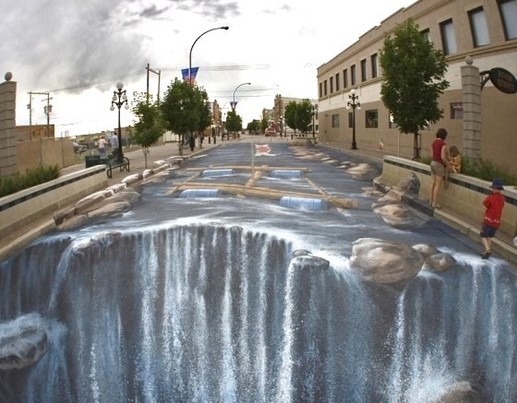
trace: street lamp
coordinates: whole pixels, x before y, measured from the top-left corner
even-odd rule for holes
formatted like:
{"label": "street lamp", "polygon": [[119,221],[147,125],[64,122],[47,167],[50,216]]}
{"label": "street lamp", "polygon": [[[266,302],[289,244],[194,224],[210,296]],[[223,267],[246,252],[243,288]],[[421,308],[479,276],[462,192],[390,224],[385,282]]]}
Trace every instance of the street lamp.
{"label": "street lamp", "polygon": [[221,26],[223,27],[218,27],[210,29],[204,32],[196,38],[191,47],[189,55],[189,67],[188,71],[189,79],[189,84],[193,85],[192,84],[192,78],[191,74],[192,64],[192,51],[197,41],[204,35],[212,31],[221,29],[223,30],[227,30],[230,28],[227,26]]}
{"label": "street lamp", "polygon": [[311,104],[312,118],[312,136],[314,139],[315,135],[315,116],[318,112],[318,106],[317,104],[313,104],[312,106]]}
{"label": "street lamp", "polygon": [[233,98],[232,96],[233,101],[231,103],[231,107],[233,112],[235,112],[235,110],[237,102],[235,100],[235,94],[238,88],[245,85],[251,85],[251,83],[249,82],[245,83],[242,83],[237,86],[234,90],[233,93]]}
{"label": "street lamp", "polygon": [[129,109],[128,101],[127,99],[126,90],[122,90],[123,84],[119,82],[116,85],[117,90],[113,92],[112,102],[111,105],[110,110],[113,111],[115,110],[115,105],[118,109],[118,147],[117,160],[122,162],[123,158],[122,148],[121,129],[120,110],[123,104],[125,106],[125,110]]}
{"label": "street lamp", "polygon": [[352,149],[356,150],[357,148],[355,134],[356,136],[356,124],[355,115],[356,107],[359,111],[361,109],[360,107],[359,96],[355,94],[356,90],[352,88],[351,93],[349,96],[349,100],[347,103],[347,107],[348,111],[351,107],[352,109],[352,142],[351,149]]}

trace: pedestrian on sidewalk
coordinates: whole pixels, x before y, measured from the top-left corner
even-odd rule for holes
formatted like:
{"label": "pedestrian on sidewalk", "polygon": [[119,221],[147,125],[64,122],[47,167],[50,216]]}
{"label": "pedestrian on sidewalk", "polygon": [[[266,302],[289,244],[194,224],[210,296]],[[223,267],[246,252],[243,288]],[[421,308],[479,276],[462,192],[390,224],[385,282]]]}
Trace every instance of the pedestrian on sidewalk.
{"label": "pedestrian on sidewalk", "polygon": [[101,157],[102,158],[106,158],[107,152],[107,144],[108,144],[104,136],[100,136],[102,137],[98,140],[98,145],[97,143],[99,153]]}
{"label": "pedestrian on sidewalk", "polygon": [[112,134],[110,138],[109,137],[110,145],[112,150],[112,154],[115,155],[118,153],[118,136],[114,133],[116,132],[112,132]]}
{"label": "pedestrian on sidewalk", "polygon": [[193,134],[191,134],[189,140],[189,144],[191,152],[193,152],[195,148],[195,138]]}
{"label": "pedestrian on sidewalk", "polygon": [[495,235],[497,230],[500,226],[501,222],[502,213],[505,201],[504,196],[501,192],[504,188],[502,179],[493,179],[491,187],[491,194],[485,198],[482,204],[485,208],[483,223],[480,234],[482,244],[485,250],[481,254],[481,259],[488,259],[492,253],[491,249],[492,239]]}

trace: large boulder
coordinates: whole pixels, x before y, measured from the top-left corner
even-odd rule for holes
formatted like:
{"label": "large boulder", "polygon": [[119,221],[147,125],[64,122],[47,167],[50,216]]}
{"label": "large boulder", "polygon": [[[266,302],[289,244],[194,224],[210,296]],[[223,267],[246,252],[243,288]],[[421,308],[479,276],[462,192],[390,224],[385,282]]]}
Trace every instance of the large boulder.
{"label": "large boulder", "polygon": [[359,163],[357,166],[347,169],[347,172],[352,175],[353,178],[357,180],[373,180],[379,173],[377,169],[371,165],[367,163]]}
{"label": "large boulder", "polygon": [[0,323],[0,370],[5,370],[20,369],[31,365],[37,362],[46,352],[48,348],[48,329],[43,319],[38,314],[32,313],[20,317],[14,320]]}
{"label": "large boulder", "polygon": [[361,238],[352,243],[352,251],[350,259],[350,267],[357,272],[367,281],[382,284],[387,284],[404,283],[416,276],[421,269],[424,261],[422,255],[410,246],[403,244],[389,242],[381,239],[373,238]]}
{"label": "large boulder", "polygon": [[404,228],[415,227],[420,224],[420,220],[417,220],[415,215],[411,209],[407,205],[400,203],[392,203],[373,208],[375,213],[380,215],[385,222],[390,225],[397,228]]}
{"label": "large boulder", "polygon": [[447,270],[455,265],[456,261],[454,257],[448,253],[441,252],[432,255],[426,258],[425,257],[425,262],[424,267],[433,271],[442,272]]}
{"label": "large boulder", "polygon": [[405,193],[408,193],[414,195],[418,195],[420,187],[420,182],[418,178],[414,172],[411,172],[410,174],[403,178],[399,180],[399,182],[393,187]]}
{"label": "large boulder", "polygon": [[117,216],[127,212],[131,210],[131,204],[126,201],[119,201],[121,202],[116,202],[108,204],[92,211],[87,214],[90,219],[96,219]]}
{"label": "large boulder", "polygon": [[461,382],[457,382],[450,386],[437,397],[427,400],[431,403],[483,403],[488,401],[482,396],[482,394],[473,388],[470,382],[465,381]]}

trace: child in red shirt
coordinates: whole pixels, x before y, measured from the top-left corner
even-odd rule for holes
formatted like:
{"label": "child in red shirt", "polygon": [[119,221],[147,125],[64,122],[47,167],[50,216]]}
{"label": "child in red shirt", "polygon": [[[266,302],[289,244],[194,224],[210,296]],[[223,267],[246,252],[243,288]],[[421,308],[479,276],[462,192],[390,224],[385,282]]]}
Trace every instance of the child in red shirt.
{"label": "child in red shirt", "polygon": [[482,259],[488,259],[491,254],[491,247],[492,239],[494,236],[501,223],[502,212],[505,201],[501,191],[504,190],[503,185],[503,181],[500,179],[494,179],[491,186],[492,193],[484,199],[483,204],[486,209],[485,211],[483,223],[480,234],[482,243],[485,249],[481,254]]}

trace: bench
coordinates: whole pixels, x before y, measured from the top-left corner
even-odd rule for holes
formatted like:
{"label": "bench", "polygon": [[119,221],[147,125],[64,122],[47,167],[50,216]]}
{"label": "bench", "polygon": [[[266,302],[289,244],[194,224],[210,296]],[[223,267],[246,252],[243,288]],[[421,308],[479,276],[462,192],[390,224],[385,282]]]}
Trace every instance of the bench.
{"label": "bench", "polygon": [[106,173],[109,178],[112,178],[113,170],[115,168],[120,168],[120,171],[126,170],[128,173],[130,170],[130,163],[128,158],[124,156],[121,160],[116,156],[110,156],[110,157],[102,159],[101,158],[101,162],[105,164],[107,169]]}

